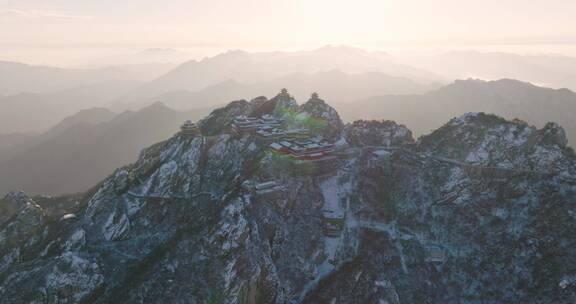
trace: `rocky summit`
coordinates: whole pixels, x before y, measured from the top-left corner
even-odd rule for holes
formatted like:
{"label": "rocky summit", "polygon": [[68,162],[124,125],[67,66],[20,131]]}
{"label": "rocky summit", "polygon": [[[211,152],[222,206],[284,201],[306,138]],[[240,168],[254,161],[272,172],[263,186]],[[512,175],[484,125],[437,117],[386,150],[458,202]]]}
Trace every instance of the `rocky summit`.
{"label": "rocky summit", "polygon": [[[233,102],[197,122],[201,135],[179,134],[142,151],[138,161],[116,171],[87,193],[75,196],[31,198],[22,193],[10,193],[0,203],[0,303],[426,303],[575,303],[576,295],[576,154],[567,146],[563,128],[551,122],[540,130],[523,122],[481,113],[469,113],[451,120],[437,130],[415,141],[409,129],[392,121],[359,121],[344,125],[337,112],[316,94],[300,106],[285,90],[276,97]],[[263,129],[243,132],[257,125]],[[303,149],[317,152],[300,153]]]}

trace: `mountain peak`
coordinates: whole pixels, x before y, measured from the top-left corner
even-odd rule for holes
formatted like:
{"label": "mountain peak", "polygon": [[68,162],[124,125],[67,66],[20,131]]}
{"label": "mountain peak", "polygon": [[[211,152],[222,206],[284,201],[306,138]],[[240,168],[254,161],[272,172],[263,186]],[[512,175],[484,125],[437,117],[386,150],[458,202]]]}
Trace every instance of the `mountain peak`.
{"label": "mountain peak", "polygon": [[362,147],[367,146],[377,146],[400,147],[406,144],[411,144],[415,142],[411,131],[406,126],[397,124],[396,122],[383,120],[382,121],[372,120],[358,120],[346,126],[346,138],[348,143],[352,146],[358,146]]}
{"label": "mountain peak", "polygon": [[25,203],[29,201],[30,199],[26,194],[24,191],[10,191],[4,196],[3,200],[17,202],[21,203]]}
{"label": "mountain peak", "polygon": [[507,120],[498,116],[481,112],[479,113],[467,113],[451,120],[447,124],[431,133],[420,138],[419,143],[420,148],[445,159],[477,165],[499,167],[526,172],[530,171],[544,175],[566,170],[570,172],[574,169],[572,165],[567,165],[570,161],[568,155],[567,141],[564,130],[558,124],[550,123],[540,130],[519,119]]}
{"label": "mountain peak", "polygon": [[287,89],[283,88],[275,97],[262,103],[255,106],[249,115],[253,117],[260,117],[264,115],[269,115],[280,116],[284,114],[288,111],[294,111],[297,109],[298,105],[295,99],[289,93]]}
{"label": "mountain peak", "polygon": [[325,136],[330,139],[335,139],[339,137],[344,125],[337,111],[331,106],[321,99],[317,93],[312,93],[310,99],[305,103],[300,106],[300,111],[309,115],[314,118],[318,119],[326,123],[326,127],[322,133]]}
{"label": "mountain peak", "polygon": [[213,57],[205,58],[201,61],[209,61],[224,60],[222,59],[229,60],[237,60],[251,55],[251,53],[247,51],[240,49],[231,49],[217,55]]}
{"label": "mountain peak", "polygon": [[168,48],[147,48],[149,49],[145,49],[139,52],[139,54],[159,55],[174,54],[180,54],[184,53],[176,49]]}
{"label": "mountain peak", "polygon": [[97,124],[109,121],[115,116],[115,113],[105,108],[91,108],[82,110],[71,116],[64,118],[61,122],[54,126],[43,135],[50,137],[59,134],[72,126],[79,124]]}
{"label": "mountain peak", "polygon": [[[192,299],[200,303],[217,302],[236,303],[257,294],[259,303],[329,303],[337,295],[342,303],[372,303],[376,299],[396,300],[400,296],[408,303],[421,303],[423,298],[435,303],[459,302],[463,291],[474,281],[477,288],[465,298],[472,302],[527,303],[535,296],[547,303],[570,303],[572,270],[557,265],[570,266],[575,249],[574,220],[569,208],[574,202],[576,157],[562,146],[562,128],[552,123],[539,130],[515,119],[510,121],[485,113],[468,113],[454,119],[414,144],[409,129],[392,121],[357,121],[346,126],[344,136],[322,137],[303,132],[291,133],[296,139],[265,138],[260,130],[278,131],[289,118],[317,127],[320,120],[328,123],[325,131],[342,130],[337,111],[317,96],[288,113],[285,121],[267,116],[249,117],[254,111],[271,105],[270,99],[238,100],[214,111],[199,124],[208,131],[196,136],[176,136],[145,149],[134,164],[117,170],[86,195],[74,216],[51,216],[30,203],[26,212],[17,212],[0,225],[0,270],[6,280],[0,279],[0,298],[14,304],[51,294],[56,302],[163,302],[174,303]],[[563,252],[548,267],[550,252]],[[490,280],[477,270],[489,267]],[[534,275],[527,284],[525,275],[543,272],[547,275]],[[545,293],[536,291],[532,286],[544,286]],[[546,246],[535,246],[543,239]]]}
{"label": "mountain peak", "polygon": [[515,89],[524,88],[538,88],[534,84],[514,79],[510,79],[506,78],[495,80],[488,80],[469,78],[464,80],[456,80],[445,88],[449,88],[453,87],[460,88],[472,88],[497,87],[510,89],[511,88],[517,88]]}
{"label": "mountain peak", "polygon": [[346,45],[326,45],[324,46],[319,48],[315,51],[333,53],[339,54],[338,53],[365,54],[368,53],[363,49]]}
{"label": "mountain peak", "polygon": [[543,137],[542,141],[547,144],[551,144],[556,145],[562,148],[564,148],[567,146],[568,142],[564,128],[558,124],[554,122],[548,122],[540,131]]}
{"label": "mountain peak", "polygon": [[479,118],[481,115],[485,115],[485,113],[481,112],[467,112],[458,117],[455,118],[449,121],[449,124],[456,125],[460,125],[473,122],[474,120]]}
{"label": "mountain peak", "polygon": [[149,105],[139,110],[138,112],[146,112],[165,111],[174,111],[174,110],[161,101],[155,101]]}

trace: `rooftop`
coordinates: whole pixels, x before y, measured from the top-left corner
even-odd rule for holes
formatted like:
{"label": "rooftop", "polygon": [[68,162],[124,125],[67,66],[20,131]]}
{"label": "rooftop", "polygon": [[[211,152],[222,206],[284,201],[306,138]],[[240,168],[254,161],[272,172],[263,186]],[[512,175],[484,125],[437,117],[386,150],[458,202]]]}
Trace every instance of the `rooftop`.
{"label": "rooftop", "polygon": [[186,120],[181,126],[183,128],[192,128],[196,127],[196,124],[194,123],[190,120]]}

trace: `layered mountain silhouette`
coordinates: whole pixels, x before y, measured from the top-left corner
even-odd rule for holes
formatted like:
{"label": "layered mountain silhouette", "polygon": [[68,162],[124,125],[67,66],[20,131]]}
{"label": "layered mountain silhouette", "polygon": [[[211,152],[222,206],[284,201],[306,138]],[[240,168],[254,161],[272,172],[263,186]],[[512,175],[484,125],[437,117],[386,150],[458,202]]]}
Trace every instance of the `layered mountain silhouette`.
{"label": "layered mountain silhouette", "polygon": [[348,73],[359,73],[376,72],[398,77],[405,77],[417,82],[426,84],[441,81],[442,77],[430,72],[398,63],[393,57],[381,52],[370,52],[360,49],[342,46],[327,46],[316,50],[291,52],[259,52],[253,53],[242,51],[231,51],[198,61],[193,60],[182,64],[167,74],[136,89],[119,100],[124,103],[138,102],[143,99],[174,91],[186,90],[191,91],[201,90],[208,86],[215,85],[227,80],[232,80],[244,83],[252,83],[265,82],[296,73],[312,73],[336,70]]}
{"label": "layered mountain silhouette", "polygon": [[576,91],[576,58],[567,56],[550,54],[522,55],[512,53],[500,52],[458,51],[453,51],[433,56],[416,56],[405,58],[406,63],[436,72],[448,78],[457,79],[462,79],[471,77],[492,80],[506,78],[517,79],[548,87],[559,88],[566,87]]}
{"label": "layered mountain silhouette", "polygon": [[86,65],[98,67],[115,66],[124,66],[129,65],[140,66],[145,65],[161,67],[162,65],[166,67],[171,67],[189,60],[192,56],[192,54],[174,49],[166,48],[151,48],[133,53],[105,56],[86,62]]}
{"label": "layered mountain silhouette", "polygon": [[42,133],[54,126],[67,116],[73,115],[82,110],[97,107],[102,107],[108,105],[109,100],[127,92],[136,86],[137,82],[127,81],[114,81],[110,82],[83,86],[50,93],[21,93],[9,96],[0,96],[0,134],[15,133]]}
{"label": "layered mountain silhouette", "polygon": [[[138,105],[156,100],[160,100],[171,107],[182,109],[189,109],[201,107],[221,105],[239,97],[248,99],[254,96],[271,96],[277,92],[279,88],[286,87],[296,98],[305,98],[310,92],[315,91],[329,99],[339,103],[349,102],[368,97],[386,94],[417,94],[426,92],[439,87],[439,84],[433,84],[425,85],[406,78],[390,76],[386,74],[376,72],[354,73],[347,73],[335,70],[310,73],[293,73],[274,79],[258,82],[243,82],[230,79],[207,87],[199,91],[181,90],[173,91],[134,103]],[[121,103],[115,106],[121,107],[134,105]]]}
{"label": "layered mountain silhouette", "polygon": [[576,144],[576,93],[566,89],[553,89],[536,86],[529,83],[507,79],[492,81],[470,80],[457,81],[449,85],[423,95],[381,96],[360,100],[354,103],[338,105],[337,107],[344,118],[349,120],[361,118],[376,118],[386,116],[406,125],[419,135],[426,133],[433,129],[440,127],[446,120],[463,112],[478,111],[497,114],[510,119],[519,118],[537,126],[541,126],[550,121],[556,121],[565,127],[570,144]]}
{"label": "layered mountain silhouette", "polygon": [[116,114],[104,108],[91,108],[93,109],[82,110],[75,114],[65,118],[46,132],[37,135],[33,134],[27,134],[17,133],[0,135],[0,163],[32,147],[50,140],[65,133],[70,128],[76,127],[78,125],[84,125],[86,126],[95,125],[106,122],[112,119]]}
{"label": "layered mountain silhouette", "polygon": [[[576,296],[576,239],[573,209],[576,204],[576,154],[568,147],[562,126],[552,122],[539,129],[519,120],[510,120],[484,113],[466,113],[450,120],[430,134],[414,140],[409,129],[392,121],[358,121],[344,126],[337,111],[316,94],[300,105],[285,91],[270,100],[261,97],[248,101],[236,101],[214,111],[197,125],[202,132],[181,132],[143,150],[136,162],[114,170],[91,190],[77,195],[54,197],[30,197],[22,192],[9,192],[0,203],[0,303],[306,303],[572,303]],[[298,151],[312,151],[328,142],[289,140],[298,149],[283,156],[255,133],[230,132],[230,125],[249,118],[271,122],[271,117],[290,120],[290,116],[325,118],[326,128],[319,133],[338,140],[318,158],[297,158]],[[168,111],[159,104],[142,111],[143,121]]]}
{"label": "layered mountain silhouette", "polygon": [[[230,81],[199,93],[185,93],[172,99],[163,97],[173,106],[181,103],[187,106],[191,100],[208,106],[187,111],[177,111],[158,104],[137,112],[126,112],[110,118],[111,112],[102,109],[86,111],[69,118],[40,136],[27,136],[20,134],[0,137],[0,178],[5,182],[0,187],[0,191],[23,188],[33,193],[56,193],[81,191],[90,184],[103,176],[104,172],[132,160],[139,150],[150,144],[174,133],[183,120],[199,118],[222,101],[230,94],[241,92],[240,98],[258,89]],[[467,80],[459,81],[431,92],[419,95],[388,95],[359,100],[353,103],[342,102],[335,106],[346,122],[361,118],[374,118],[387,117],[406,125],[418,136],[440,126],[451,117],[470,111],[480,111],[499,114],[510,119],[519,118],[541,127],[549,121],[559,121],[565,128],[570,145],[576,142],[576,124],[572,118],[576,113],[576,93],[564,89],[558,90],[540,87],[514,80],[488,81]],[[73,178],[71,182],[56,179],[77,175],[87,179]],[[348,74],[336,72],[325,72],[329,74],[348,79]],[[42,175],[53,176],[54,183],[49,185]],[[69,159],[74,163],[78,171],[71,172]],[[348,89],[344,86],[335,90],[345,94]],[[271,91],[276,82],[269,82]],[[40,176],[35,170],[44,170]]]}
{"label": "layered mountain silhouette", "polygon": [[96,109],[85,111],[66,119],[44,134],[31,138],[6,150],[0,158],[0,193],[13,189],[23,189],[32,193],[40,193],[51,194],[76,192],[85,190],[103,177],[115,168],[134,161],[141,149],[174,134],[185,119],[197,119],[205,115],[210,110],[186,112],[174,111],[159,102],[135,112],[126,112],[116,115],[106,110]]}
{"label": "layered mountain silhouette", "polygon": [[[96,107],[108,107],[117,112],[139,109],[160,100],[173,108],[184,109],[202,108],[221,105],[233,99],[274,94],[279,88],[286,87],[301,99],[314,90],[336,102],[351,101],[376,95],[391,94],[412,94],[421,93],[437,87],[442,78],[432,73],[397,63],[395,58],[381,52],[370,52],[359,49],[341,46],[337,47],[328,46],[316,50],[292,52],[256,52],[232,51],[197,61],[188,61],[172,69],[168,63],[127,64],[95,69],[68,69],[20,64],[7,62],[0,63],[0,134],[19,132],[44,132],[64,118],[80,110]],[[144,57],[156,60],[164,54],[183,55],[170,50],[148,50],[134,57]]]}
{"label": "layered mountain silhouette", "polygon": [[166,71],[166,66],[154,64],[122,65],[99,68],[63,68],[47,66],[33,65],[4,61],[0,61],[0,95],[14,95],[20,93],[51,93],[89,85],[119,81],[147,81],[157,77],[162,73]]}
{"label": "layered mountain silhouette", "polygon": [[10,62],[0,62],[0,134],[17,133],[43,133],[66,117],[72,115],[81,110],[97,107],[109,106],[112,101],[139,86],[143,83],[157,77],[172,68],[173,64],[146,64],[114,66],[102,68],[82,69],[60,68],[44,66],[36,66]]}

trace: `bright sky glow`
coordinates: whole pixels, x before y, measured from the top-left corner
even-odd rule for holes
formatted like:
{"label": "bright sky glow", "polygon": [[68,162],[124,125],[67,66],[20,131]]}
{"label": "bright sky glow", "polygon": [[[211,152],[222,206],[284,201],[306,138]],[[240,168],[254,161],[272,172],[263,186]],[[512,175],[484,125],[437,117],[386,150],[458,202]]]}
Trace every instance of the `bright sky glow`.
{"label": "bright sky glow", "polygon": [[576,1],[570,0],[361,0],[187,0],[160,1],[155,0],[0,0],[0,47],[192,47],[196,46],[231,47],[267,47],[279,49],[294,47],[315,47],[327,44],[345,44],[368,47],[395,45],[421,46],[426,45],[539,44],[576,44]]}

